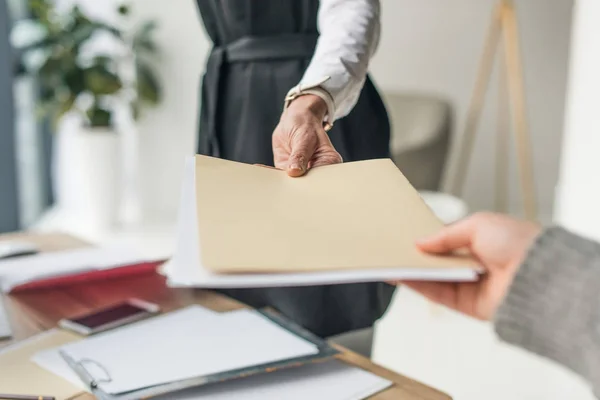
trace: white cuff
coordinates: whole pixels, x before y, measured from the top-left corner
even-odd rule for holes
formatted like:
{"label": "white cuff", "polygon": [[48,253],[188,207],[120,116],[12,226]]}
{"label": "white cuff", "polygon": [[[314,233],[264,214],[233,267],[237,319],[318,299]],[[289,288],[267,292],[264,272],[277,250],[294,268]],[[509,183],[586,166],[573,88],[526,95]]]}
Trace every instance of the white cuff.
{"label": "white cuff", "polygon": [[324,125],[326,130],[329,130],[332,126],[335,114],[335,104],[332,97],[328,91],[321,87],[321,85],[331,78],[329,77],[325,77],[313,83],[300,83],[289,91],[285,97],[284,110],[288,108],[291,102],[299,96],[310,94],[315,95],[323,99],[327,107],[327,113],[324,118]]}

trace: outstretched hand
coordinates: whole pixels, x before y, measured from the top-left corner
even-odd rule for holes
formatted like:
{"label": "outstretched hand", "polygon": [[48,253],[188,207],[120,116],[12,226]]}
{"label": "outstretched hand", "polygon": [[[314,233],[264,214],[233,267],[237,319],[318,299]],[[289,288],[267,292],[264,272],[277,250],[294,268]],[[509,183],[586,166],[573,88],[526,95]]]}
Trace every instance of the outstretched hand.
{"label": "outstretched hand", "polygon": [[336,151],[323,127],[323,119],[327,110],[326,104],[320,97],[313,95],[305,95],[296,98],[282,114],[280,121],[273,134],[272,141],[275,167],[287,171],[289,176],[296,177],[304,175],[311,168],[324,165],[342,163],[342,156]]}
{"label": "outstretched hand", "polygon": [[431,300],[470,316],[484,320],[492,319],[506,295],[516,273],[525,257],[528,250],[540,231],[540,227],[530,222],[520,221],[500,214],[480,213],[448,226],[436,235],[419,241],[416,245],[423,251],[436,254],[447,253],[466,248],[479,261],[486,271],[479,281],[463,283],[431,282],[401,282]]}

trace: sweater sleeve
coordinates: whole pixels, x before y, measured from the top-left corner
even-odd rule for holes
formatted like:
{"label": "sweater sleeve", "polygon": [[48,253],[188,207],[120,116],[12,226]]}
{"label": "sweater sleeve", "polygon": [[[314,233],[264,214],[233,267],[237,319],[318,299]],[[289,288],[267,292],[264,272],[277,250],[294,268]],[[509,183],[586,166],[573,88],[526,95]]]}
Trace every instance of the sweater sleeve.
{"label": "sweater sleeve", "polygon": [[591,384],[596,394],[600,394],[600,244],[577,236],[559,227],[553,227],[543,232],[535,242],[515,278],[503,305],[499,309],[495,322],[496,332],[502,340],[521,347],[562,364],[577,373]]}

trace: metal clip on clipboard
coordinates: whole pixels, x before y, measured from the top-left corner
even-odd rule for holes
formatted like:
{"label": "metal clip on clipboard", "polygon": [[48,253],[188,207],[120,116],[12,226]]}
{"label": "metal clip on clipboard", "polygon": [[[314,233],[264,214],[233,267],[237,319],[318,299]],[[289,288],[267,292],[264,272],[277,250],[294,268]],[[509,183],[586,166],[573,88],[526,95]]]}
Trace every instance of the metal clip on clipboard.
{"label": "metal clip on clipboard", "polygon": [[[115,398],[104,391],[98,386],[102,383],[108,383],[112,381],[110,374],[102,365],[92,360],[86,359],[76,361],[66,353],[60,349],[59,353],[64,360],[90,390],[94,396],[101,400],[112,400]],[[93,364],[102,371],[106,376],[103,378],[96,378],[89,372],[85,366],[85,364]]]}
{"label": "metal clip on clipboard", "polygon": [[[64,360],[89,389],[96,398],[100,400],[133,400],[146,399],[201,385],[209,382],[207,378],[196,378],[154,386],[116,395],[110,394],[101,388],[101,384],[113,382],[109,371],[99,363],[93,360],[87,359],[76,361],[65,352],[60,349],[59,353]],[[106,376],[101,378],[97,378],[86,368],[86,364],[96,366]]]}

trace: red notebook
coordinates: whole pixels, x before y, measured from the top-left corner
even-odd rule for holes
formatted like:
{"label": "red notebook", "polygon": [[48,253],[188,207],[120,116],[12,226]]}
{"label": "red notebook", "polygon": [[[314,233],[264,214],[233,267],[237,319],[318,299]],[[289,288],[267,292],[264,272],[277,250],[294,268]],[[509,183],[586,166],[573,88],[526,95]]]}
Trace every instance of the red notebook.
{"label": "red notebook", "polygon": [[79,249],[36,254],[37,255],[19,257],[0,261],[0,288],[4,292],[14,292],[27,290],[70,285],[86,282],[126,277],[139,274],[153,273],[165,260],[150,259],[134,249],[118,248],[88,247]]}
{"label": "red notebook", "polygon": [[12,293],[35,289],[54,288],[64,286],[79,284],[84,282],[88,283],[92,281],[96,281],[120,278],[136,275],[146,274],[155,272],[159,266],[163,264],[165,260],[160,261],[146,262],[123,266],[119,266],[111,269],[103,270],[97,270],[69,275],[59,276],[38,280],[15,286],[9,291]]}

